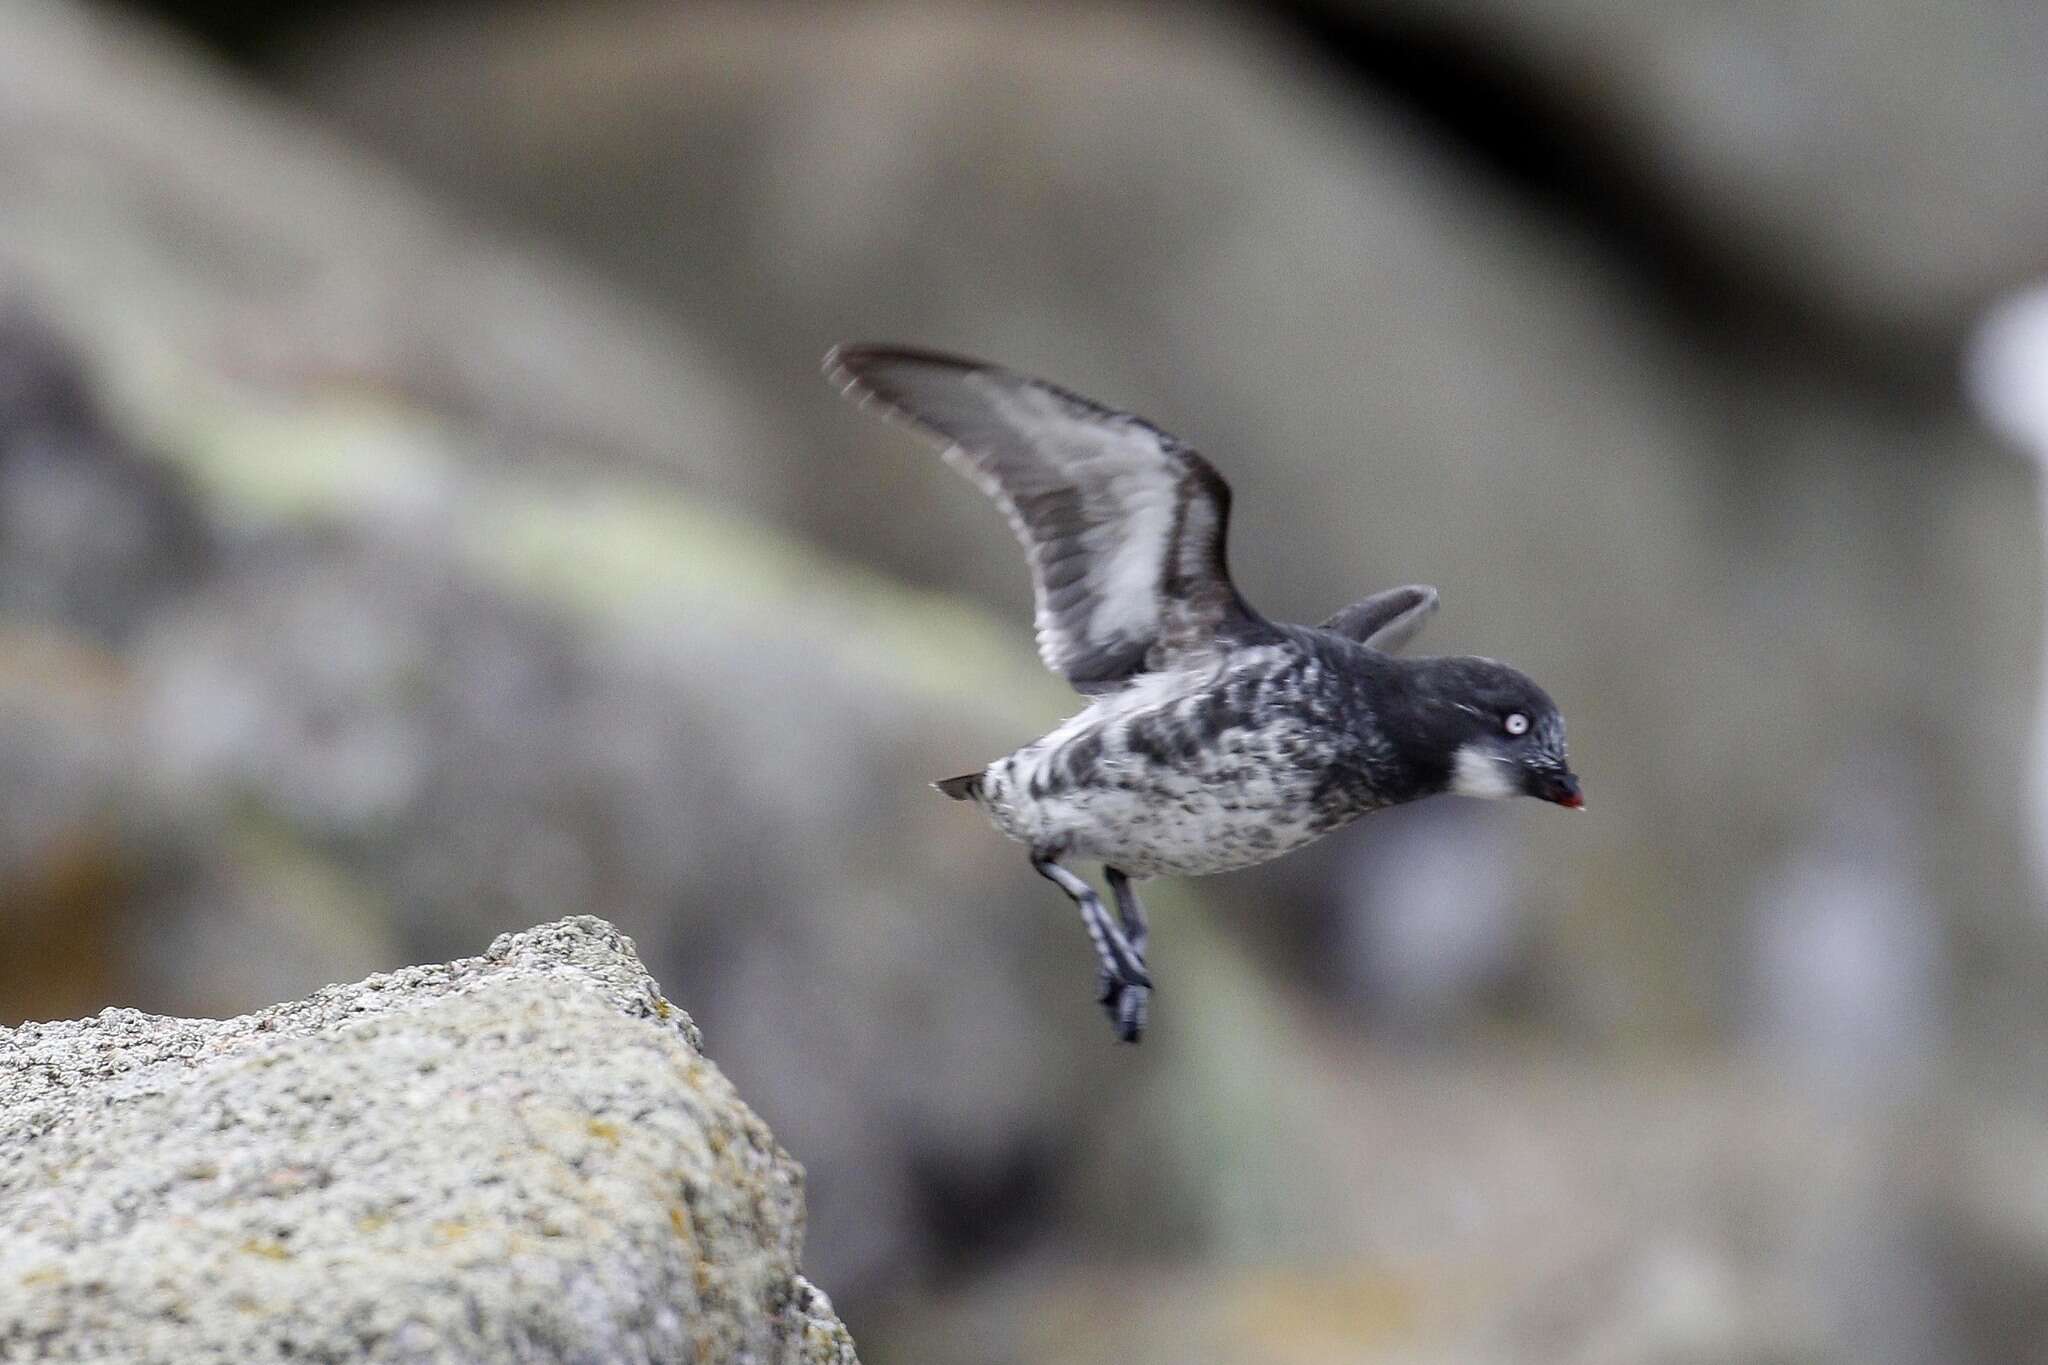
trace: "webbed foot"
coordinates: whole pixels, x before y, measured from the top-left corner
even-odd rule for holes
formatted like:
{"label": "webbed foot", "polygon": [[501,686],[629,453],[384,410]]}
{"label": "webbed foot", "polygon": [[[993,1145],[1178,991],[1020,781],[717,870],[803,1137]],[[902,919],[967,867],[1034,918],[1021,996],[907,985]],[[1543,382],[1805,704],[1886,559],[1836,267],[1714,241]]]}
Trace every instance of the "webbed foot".
{"label": "webbed foot", "polygon": [[[1109,869],[1111,885],[1116,891],[1122,923],[1112,917],[1091,885],[1046,854],[1033,854],[1033,867],[1064,890],[1079,908],[1098,958],[1098,1000],[1109,1014],[1119,1040],[1136,1043],[1142,1036],[1152,982],[1142,953],[1147,931],[1142,914],[1129,890],[1128,879],[1114,869]],[[1137,942],[1130,935],[1131,925],[1136,924]]]}

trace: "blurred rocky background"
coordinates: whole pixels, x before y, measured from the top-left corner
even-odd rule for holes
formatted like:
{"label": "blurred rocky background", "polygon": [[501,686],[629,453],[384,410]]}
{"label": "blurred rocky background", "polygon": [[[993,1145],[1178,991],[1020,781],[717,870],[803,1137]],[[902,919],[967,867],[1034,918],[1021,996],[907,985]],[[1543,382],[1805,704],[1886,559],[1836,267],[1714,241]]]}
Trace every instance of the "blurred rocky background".
{"label": "blurred rocky background", "polygon": [[[230,1014],[576,911],[617,922],[704,1029],[707,1049],[811,1172],[807,1263],[873,1361],[2008,1361],[2048,1357],[2048,937],[2020,822],[2041,643],[2041,528],[2032,470],[1970,416],[1956,374],[1975,317],[2048,270],[2048,21],[2027,7],[1500,0],[1216,5],[175,3],[127,7],[7,0],[0,73],[0,1022],[100,1008]],[[1374,587],[1423,580],[1446,593],[1428,647],[1505,656],[1544,679],[1566,710],[1592,813],[1440,802],[1384,815],[1276,866],[1155,892],[1160,996],[1142,1049],[1111,1044],[1072,913],[991,830],[923,785],[1035,734],[1074,704],[1030,653],[1026,577],[997,515],[924,449],[839,405],[814,370],[828,344],[867,336],[984,353],[1146,413],[1213,454],[1240,490],[1233,559],[1254,603],[1311,621]]]}

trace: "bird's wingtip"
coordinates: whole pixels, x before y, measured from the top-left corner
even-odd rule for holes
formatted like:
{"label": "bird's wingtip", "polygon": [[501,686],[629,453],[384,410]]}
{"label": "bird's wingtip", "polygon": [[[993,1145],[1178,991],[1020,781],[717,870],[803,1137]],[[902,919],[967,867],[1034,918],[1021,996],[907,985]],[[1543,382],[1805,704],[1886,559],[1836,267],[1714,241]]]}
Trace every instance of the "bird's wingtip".
{"label": "bird's wingtip", "polygon": [[860,355],[868,348],[860,343],[843,342],[831,346],[825,353],[820,363],[821,372],[835,382],[853,377]]}
{"label": "bird's wingtip", "polygon": [[844,397],[856,400],[864,407],[873,394],[872,385],[863,363],[867,358],[883,349],[867,343],[841,343],[830,347],[821,360],[821,372],[830,384]]}

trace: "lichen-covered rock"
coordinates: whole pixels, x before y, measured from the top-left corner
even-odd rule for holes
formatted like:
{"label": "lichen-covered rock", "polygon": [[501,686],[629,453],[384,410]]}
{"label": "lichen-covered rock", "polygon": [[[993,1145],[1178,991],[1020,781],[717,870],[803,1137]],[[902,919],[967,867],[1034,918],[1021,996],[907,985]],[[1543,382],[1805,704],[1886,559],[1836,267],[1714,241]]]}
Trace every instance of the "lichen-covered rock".
{"label": "lichen-covered rock", "polygon": [[824,1296],[798,1274],[803,1174],[702,1053],[694,1024],[663,997],[626,938],[600,920],[578,917],[498,939],[483,957],[389,973],[227,1021],[182,1020],[111,1009],[92,1019],[0,1030],[0,1359],[114,1362],[758,1362],[763,1365],[854,1365],[853,1346]]}

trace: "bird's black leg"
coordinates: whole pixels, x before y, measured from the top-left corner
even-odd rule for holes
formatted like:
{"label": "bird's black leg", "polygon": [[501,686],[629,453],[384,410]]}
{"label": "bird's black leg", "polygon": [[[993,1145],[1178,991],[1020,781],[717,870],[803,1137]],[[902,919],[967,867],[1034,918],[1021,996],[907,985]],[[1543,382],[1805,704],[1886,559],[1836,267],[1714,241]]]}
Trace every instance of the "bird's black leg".
{"label": "bird's black leg", "polygon": [[[1142,957],[1110,914],[1093,888],[1083,879],[1060,865],[1049,854],[1034,852],[1032,862],[1034,869],[1060,887],[1078,906],[1096,952],[1109,997],[1131,989],[1149,989],[1151,982]],[[1135,1042],[1136,1035],[1125,1029],[1119,1019],[1119,1035]],[[1104,1001],[1116,1015],[1114,1002],[1106,997]]]}
{"label": "bird's black leg", "polygon": [[1145,912],[1135,893],[1130,878],[1118,868],[1105,865],[1106,878],[1115,898],[1127,941],[1140,959],[1144,958],[1149,944],[1149,931]]}
{"label": "bird's black leg", "polygon": [[[1138,1041],[1146,1024],[1150,987],[1113,980],[1104,973],[1101,1001],[1109,1013],[1119,1038],[1132,1042]],[[1145,913],[1129,877],[1116,867],[1105,865],[1106,879],[1114,895],[1126,940],[1140,961],[1144,961],[1149,945],[1149,932]]]}

